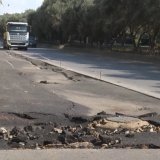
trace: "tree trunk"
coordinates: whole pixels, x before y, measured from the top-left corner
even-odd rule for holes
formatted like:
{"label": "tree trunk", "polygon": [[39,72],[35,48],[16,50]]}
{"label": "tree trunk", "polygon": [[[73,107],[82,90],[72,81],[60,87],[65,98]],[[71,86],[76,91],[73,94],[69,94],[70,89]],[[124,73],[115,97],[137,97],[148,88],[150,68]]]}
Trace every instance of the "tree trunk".
{"label": "tree trunk", "polygon": [[155,31],[153,35],[152,37],[151,35],[151,50],[154,50],[156,43],[156,38],[159,32],[159,28],[157,29],[155,29]]}

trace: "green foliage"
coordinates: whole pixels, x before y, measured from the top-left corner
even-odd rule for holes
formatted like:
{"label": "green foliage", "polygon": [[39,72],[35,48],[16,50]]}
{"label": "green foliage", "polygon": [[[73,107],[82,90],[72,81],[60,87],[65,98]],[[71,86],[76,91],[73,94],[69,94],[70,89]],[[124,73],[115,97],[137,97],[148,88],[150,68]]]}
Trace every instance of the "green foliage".
{"label": "green foliage", "polygon": [[149,34],[150,43],[151,47],[154,47],[156,41],[160,34],[160,0],[44,0],[43,4],[36,11],[30,10],[22,14],[14,14],[12,15],[6,14],[0,17],[0,27],[1,31],[4,30],[4,25],[8,20],[17,21],[27,21],[32,27],[32,31],[40,40],[53,41],[57,41],[61,43],[70,42],[73,40],[77,40],[85,42],[94,43],[113,42],[113,40],[118,39],[123,45],[129,35],[136,49],[138,47],[144,34]]}
{"label": "green foliage", "polygon": [[9,14],[5,14],[0,16],[0,32],[2,35],[5,31],[5,29],[6,23],[10,21],[11,22],[27,22],[27,19],[28,15],[32,13],[34,11],[32,10],[29,10],[25,11],[26,12],[19,14],[21,13]]}

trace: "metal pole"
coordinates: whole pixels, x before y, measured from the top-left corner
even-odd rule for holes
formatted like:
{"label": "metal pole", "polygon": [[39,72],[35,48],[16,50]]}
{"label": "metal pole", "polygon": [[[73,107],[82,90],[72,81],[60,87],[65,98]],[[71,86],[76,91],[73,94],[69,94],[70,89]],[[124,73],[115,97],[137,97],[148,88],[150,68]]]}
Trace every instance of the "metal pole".
{"label": "metal pole", "polygon": [[102,78],[102,72],[100,70],[100,81]]}

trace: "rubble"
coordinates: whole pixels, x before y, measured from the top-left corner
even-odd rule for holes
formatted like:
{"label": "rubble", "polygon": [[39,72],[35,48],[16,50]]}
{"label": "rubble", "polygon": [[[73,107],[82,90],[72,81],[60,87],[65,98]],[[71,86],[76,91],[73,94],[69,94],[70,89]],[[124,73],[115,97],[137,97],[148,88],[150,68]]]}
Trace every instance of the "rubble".
{"label": "rubble", "polygon": [[73,143],[69,144],[69,148],[74,148],[74,149],[78,148],[85,149],[93,148],[93,144],[89,142],[75,142],[77,143]]}
{"label": "rubble", "polygon": [[44,81],[40,81],[41,84],[48,84],[48,83],[45,79]]}
{"label": "rubble", "polygon": [[101,140],[102,144],[106,144],[110,146],[110,145],[119,144],[121,141],[121,139],[117,137],[116,138],[104,135],[100,135],[99,138]]}
{"label": "rubble", "polygon": [[0,130],[0,134],[7,134],[7,130],[3,127],[1,127]]}
{"label": "rubble", "polygon": [[[160,148],[160,126],[151,124],[149,122],[142,120],[144,117],[149,119],[149,117],[141,116],[141,118],[131,117],[124,115],[114,115],[112,116],[103,112],[102,112],[97,115],[92,117],[82,116],[77,117],[67,116],[70,122],[68,126],[60,123],[52,122],[46,122],[32,123],[26,126],[23,126],[19,128],[17,127],[10,129],[3,127],[0,128],[0,133],[1,141],[0,146],[2,143],[5,147],[5,149],[20,149],[18,148],[27,149],[34,149],[57,148],[67,148],[96,149],[121,148],[142,148],[140,149],[149,148]],[[158,114],[149,114],[146,116],[152,116],[153,119]],[[24,113],[25,117],[30,117]],[[98,118],[94,118],[98,116],[103,116]]]}
{"label": "rubble", "polygon": [[63,130],[56,128],[54,128],[53,131],[59,133],[60,135],[63,131]]}
{"label": "rubble", "polygon": [[125,134],[125,136],[129,138],[134,137],[134,132],[132,131],[126,131]]}

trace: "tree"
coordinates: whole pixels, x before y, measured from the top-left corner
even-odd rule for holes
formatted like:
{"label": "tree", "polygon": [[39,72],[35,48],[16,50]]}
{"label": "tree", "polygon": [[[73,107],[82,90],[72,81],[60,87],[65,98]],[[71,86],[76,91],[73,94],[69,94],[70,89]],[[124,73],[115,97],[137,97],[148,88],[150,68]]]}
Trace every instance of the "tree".
{"label": "tree", "polygon": [[22,14],[16,14],[0,16],[0,29],[3,30],[4,29],[4,25],[7,20],[22,21],[27,21],[32,27],[32,32],[42,41],[49,41],[63,43],[70,42],[76,40],[78,40],[85,43],[88,42],[92,44],[95,42],[98,44],[103,44],[103,42],[113,42],[113,40],[118,40],[124,47],[127,37],[131,37],[131,41],[134,45],[135,49],[139,48],[144,35],[148,35],[151,48],[154,49],[156,43],[157,37],[160,37],[160,24],[159,20],[160,16],[160,0],[142,0],[144,1],[136,0],[83,0],[44,0],[43,4],[35,11],[29,10]]}

